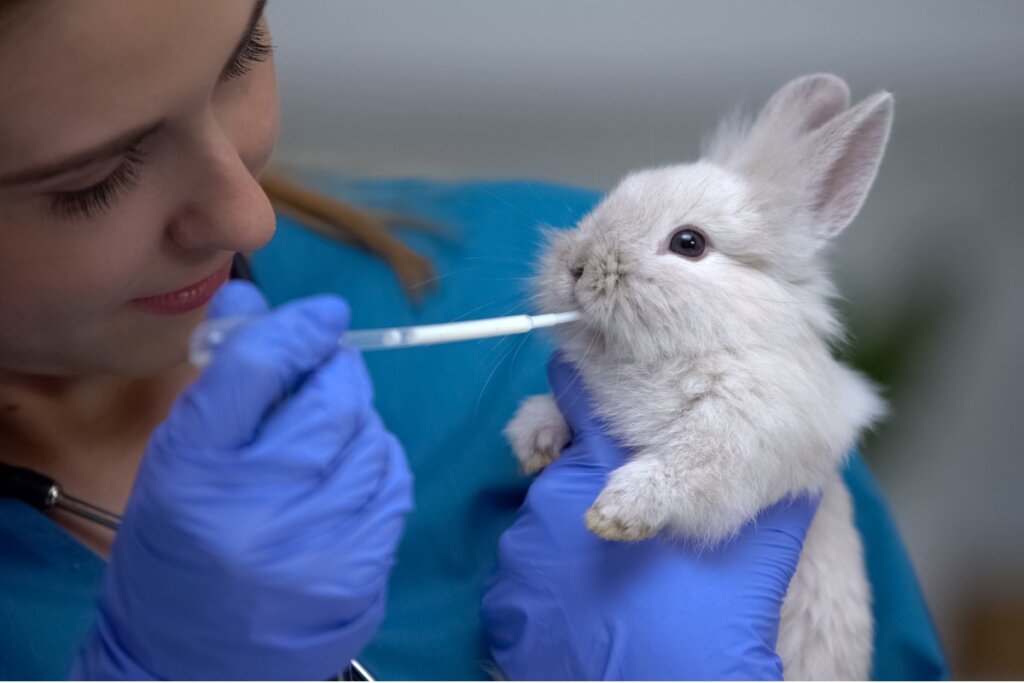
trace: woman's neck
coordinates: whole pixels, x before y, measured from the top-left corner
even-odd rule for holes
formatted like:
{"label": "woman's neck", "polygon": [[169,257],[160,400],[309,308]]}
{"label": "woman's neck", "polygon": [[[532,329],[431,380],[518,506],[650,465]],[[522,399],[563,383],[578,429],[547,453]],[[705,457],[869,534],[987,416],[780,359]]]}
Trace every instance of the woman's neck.
{"label": "woman's neck", "polygon": [[34,376],[0,371],[0,443],[13,438],[31,448],[53,443],[105,441],[125,437],[127,428],[152,428],[165,418],[175,397],[194,377],[194,371],[185,364],[155,375],[141,378],[104,375],[69,377]]}
{"label": "woman's neck", "polygon": [[[176,397],[195,378],[195,371],[186,364],[149,377],[90,376],[62,378],[21,375],[0,370],[0,462],[33,470],[53,478],[69,493],[120,515],[127,501],[137,468],[153,430],[165,419]],[[106,555],[113,535],[59,512],[54,519],[99,554]]]}

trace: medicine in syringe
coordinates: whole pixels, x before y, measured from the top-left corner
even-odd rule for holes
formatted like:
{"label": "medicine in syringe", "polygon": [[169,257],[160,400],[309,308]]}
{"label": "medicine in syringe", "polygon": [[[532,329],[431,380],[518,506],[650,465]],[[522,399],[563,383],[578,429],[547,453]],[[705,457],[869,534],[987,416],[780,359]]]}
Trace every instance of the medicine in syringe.
{"label": "medicine in syringe", "polygon": [[[402,327],[350,330],[340,338],[339,345],[352,347],[363,350],[380,350],[439,344],[525,333],[535,329],[550,327],[581,320],[581,313],[574,312],[534,315],[519,315],[469,321]],[[189,356],[191,363],[197,367],[204,367],[209,363],[216,348],[241,327],[253,321],[254,317],[230,317],[205,322],[196,329],[191,338]]]}

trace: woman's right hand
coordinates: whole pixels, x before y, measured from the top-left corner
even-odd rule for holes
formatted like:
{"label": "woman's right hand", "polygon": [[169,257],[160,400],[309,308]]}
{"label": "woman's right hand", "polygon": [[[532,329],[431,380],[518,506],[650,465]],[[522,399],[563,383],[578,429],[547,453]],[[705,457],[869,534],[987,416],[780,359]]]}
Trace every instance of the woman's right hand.
{"label": "woman's right hand", "polygon": [[179,397],[168,419],[156,430],[141,464],[124,519],[113,546],[94,631],[80,653],[72,673],[75,678],[260,679],[324,679],[339,673],[373,636],[383,616],[387,581],[411,502],[411,478],[401,445],[384,427],[373,407],[371,383],[358,351],[337,346],[348,323],[348,307],[337,297],[319,297],[291,303],[269,313],[262,297],[250,284],[228,283],[212,302],[211,316],[267,314],[226,341],[205,373]]}
{"label": "woman's right hand", "polygon": [[570,444],[534,481],[513,525],[500,537],[497,570],[489,582],[482,603],[483,628],[497,665],[511,680],[746,680],[783,679],[783,666],[775,647],[783,602],[799,560],[803,542],[817,507],[817,499],[802,497],[773,504],[726,543],[711,549],[662,535],[640,542],[611,542],[595,536],[584,524],[585,513],[606,485],[610,473],[625,463],[629,453],[607,433],[575,368],[558,359],[548,366],[552,391],[573,435]]}

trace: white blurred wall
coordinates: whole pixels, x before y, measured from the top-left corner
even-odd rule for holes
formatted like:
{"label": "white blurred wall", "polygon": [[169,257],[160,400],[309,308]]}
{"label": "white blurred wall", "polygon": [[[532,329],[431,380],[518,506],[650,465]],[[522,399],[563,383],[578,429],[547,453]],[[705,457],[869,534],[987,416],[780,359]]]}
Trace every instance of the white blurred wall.
{"label": "white blurred wall", "polygon": [[693,158],[717,117],[739,103],[755,108],[780,84],[797,75],[828,70],[847,78],[857,99],[883,88],[896,94],[896,122],[888,155],[863,214],[840,240],[835,253],[838,280],[864,330],[884,326],[900,315],[909,286],[925,274],[948,301],[949,315],[907,370],[912,395],[899,408],[873,459],[947,642],[960,600],[975,586],[999,582],[1018,589],[1024,570],[1024,415],[1020,384],[1024,381],[1024,28],[1024,2],[976,0],[830,1],[508,0],[276,0],[269,9],[281,80],[283,123],[277,163],[367,175],[411,175],[454,178],[541,178],[604,189],[632,168]]}

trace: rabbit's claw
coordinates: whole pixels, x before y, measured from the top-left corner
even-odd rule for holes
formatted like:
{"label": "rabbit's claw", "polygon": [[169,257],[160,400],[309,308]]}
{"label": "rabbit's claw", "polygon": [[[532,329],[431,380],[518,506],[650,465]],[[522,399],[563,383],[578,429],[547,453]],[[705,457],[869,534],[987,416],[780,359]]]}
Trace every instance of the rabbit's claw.
{"label": "rabbit's claw", "polygon": [[608,483],[585,515],[585,523],[592,532],[604,539],[622,541],[637,541],[653,537],[667,525],[667,511],[658,483],[664,479],[657,476],[657,463],[632,461],[613,472]]}
{"label": "rabbit's claw", "polygon": [[616,503],[602,501],[600,496],[598,501],[585,513],[585,521],[587,528],[595,534],[607,540],[622,541],[638,541],[653,537],[658,533],[659,529],[646,523],[630,514]]}
{"label": "rabbit's claw", "polygon": [[521,468],[524,474],[532,474],[540,471],[558,458],[565,443],[565,435],[560,429],[550,427],[540,429],[534,433],[531,446],[526,453],[518,454]]}

